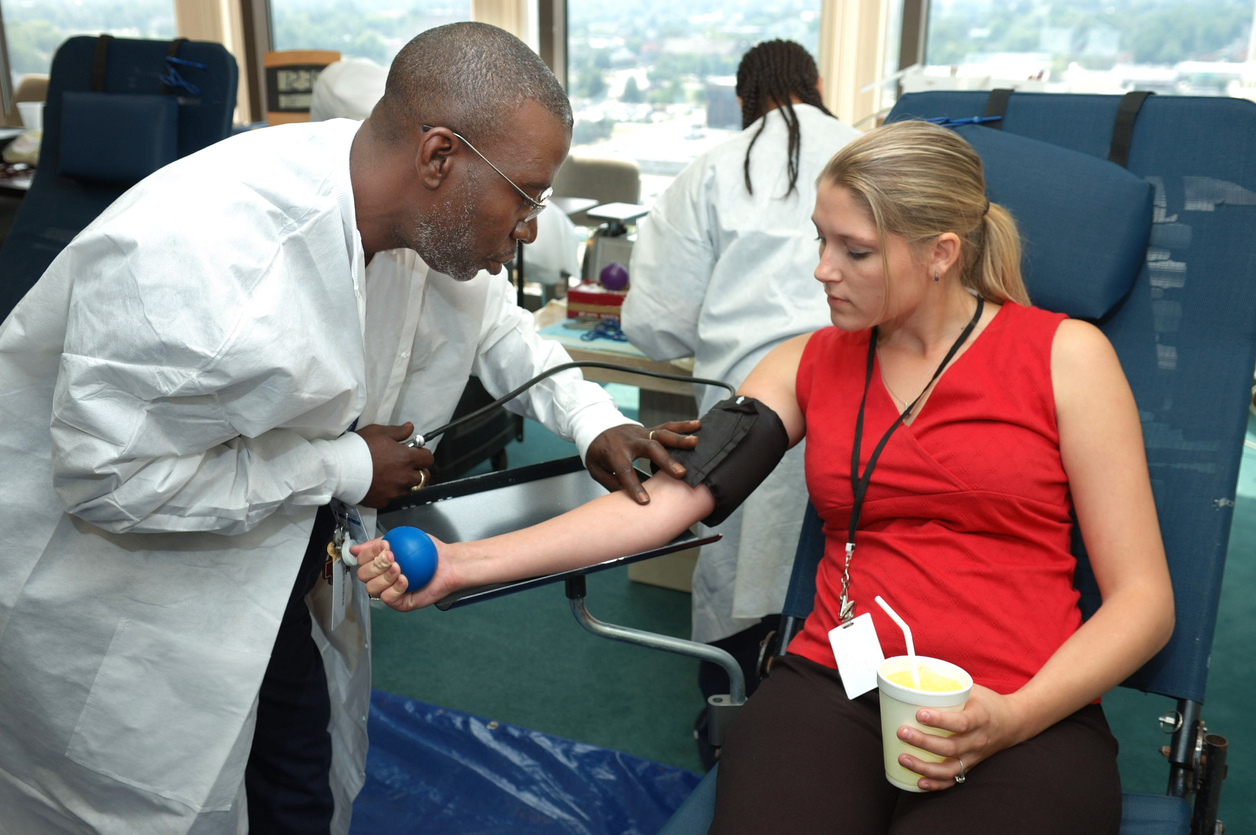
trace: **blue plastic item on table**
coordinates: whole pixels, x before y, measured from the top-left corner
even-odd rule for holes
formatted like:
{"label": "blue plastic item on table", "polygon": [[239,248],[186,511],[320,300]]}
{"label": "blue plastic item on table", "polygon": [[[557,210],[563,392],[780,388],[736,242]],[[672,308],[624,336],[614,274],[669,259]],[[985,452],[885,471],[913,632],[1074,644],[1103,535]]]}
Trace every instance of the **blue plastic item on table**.
{"label": "blue plastic item on table", "polygon": [[407,590],[416,591],[426,586],[431,580],[436,570],[438,558],[436,548],[430,537],[424,531],[408,526],[400,526],[387,532],[382,538],[388,543],[396,561],[408,582]]}

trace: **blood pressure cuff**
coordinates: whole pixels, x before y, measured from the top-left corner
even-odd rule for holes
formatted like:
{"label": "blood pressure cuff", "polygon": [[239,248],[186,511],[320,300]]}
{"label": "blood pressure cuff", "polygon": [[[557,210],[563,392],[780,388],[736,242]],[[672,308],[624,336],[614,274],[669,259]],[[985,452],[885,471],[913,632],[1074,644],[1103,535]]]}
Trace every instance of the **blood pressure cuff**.
{"label": "blood pressure cuff", "polygon": [[758,400],[739,396],[719,402],[701,418],[701,427],[695,434],[700,440],[694,450],[671,450],[671,455],[687,469],[683,480],[691,486],[706,484],[715,499],[715,509],[703,522],[711,527],[720,524],[757,488],[782,458],[788,447],[788,435],[779,415]]}

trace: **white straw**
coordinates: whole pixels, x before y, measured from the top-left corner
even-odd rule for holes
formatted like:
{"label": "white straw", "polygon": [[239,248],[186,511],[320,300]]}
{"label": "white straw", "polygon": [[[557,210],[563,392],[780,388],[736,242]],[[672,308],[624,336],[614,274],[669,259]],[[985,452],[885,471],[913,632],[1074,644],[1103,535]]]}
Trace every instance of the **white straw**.
{"label": "white straw", "polygon": [[879,594],[873,599],[901,629],[904,635],[908,654],[910,661],[913,684],[916,689],[920,689],[921,685],[911,630],[905,622],[889,605]]}

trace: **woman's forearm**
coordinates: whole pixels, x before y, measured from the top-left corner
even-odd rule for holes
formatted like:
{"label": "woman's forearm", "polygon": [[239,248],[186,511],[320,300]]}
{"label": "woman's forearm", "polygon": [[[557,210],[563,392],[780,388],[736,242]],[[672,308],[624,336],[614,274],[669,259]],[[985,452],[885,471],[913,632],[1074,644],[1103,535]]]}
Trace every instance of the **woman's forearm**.
{"label": "woman's forearm", "polygon": [[708,516],[714,507],[714,500],[705,485],[695,488],[661,473],[650,479],[645,486],[651,500],[647,505],[639,505],[622,491],[608,494],[550,520],[521,530],[478,541],[451,544],[449,550],[457,560],[458,586],[466,588],[542,575],[593,564],[666,544],[694,523]]}
{"label": "woman's forearm", "polygon": [[1018,741],[1030,738],[1088,704],[1126,679],[1162,648],[1171,636],[1174,622],[1172,592],[1168,584],[1152,581],[1143,585],[1131,587],[1106,599],[1098,611],[1064,642],[1035,676],[1019,690],[1008,697],[1015,706],[1019,722]]}

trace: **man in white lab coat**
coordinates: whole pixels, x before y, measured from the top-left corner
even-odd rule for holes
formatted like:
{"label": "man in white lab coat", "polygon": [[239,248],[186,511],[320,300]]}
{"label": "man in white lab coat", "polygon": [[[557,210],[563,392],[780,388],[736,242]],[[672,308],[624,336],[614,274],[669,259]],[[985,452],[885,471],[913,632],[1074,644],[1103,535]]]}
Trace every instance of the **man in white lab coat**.
{"label": "man in white lab coat", "polygon": [[[129,191],[68,246],[0,328],[0,461],[5,499],[0,566],[0,832],[198,833],[347,831],[352,800],[363,783],[369,691],[369,619],[364,590],[355,583],[346,612],[337,616],[323,573],[332,499],[362,506],[370,528],[373,511],[424,481],[432,456],[397,441],[448,420],[470,373],[500,394],[567,356],[534,335],[528,315],[514,306],[500,265],[535,234],[534,212],[568,150],[572,112],[561,88],[532,52],[501,29],[458,23],[422,34],[401,51],[390,71],[387,93],[368,120],[275,127],[229,139],[162,169]],[[517,407],[576,442],[596,478],[640,492],[628,463],[641,455],[671,466],[667,452],[619,414],[601,390],[568,371],[530,390]]]}

